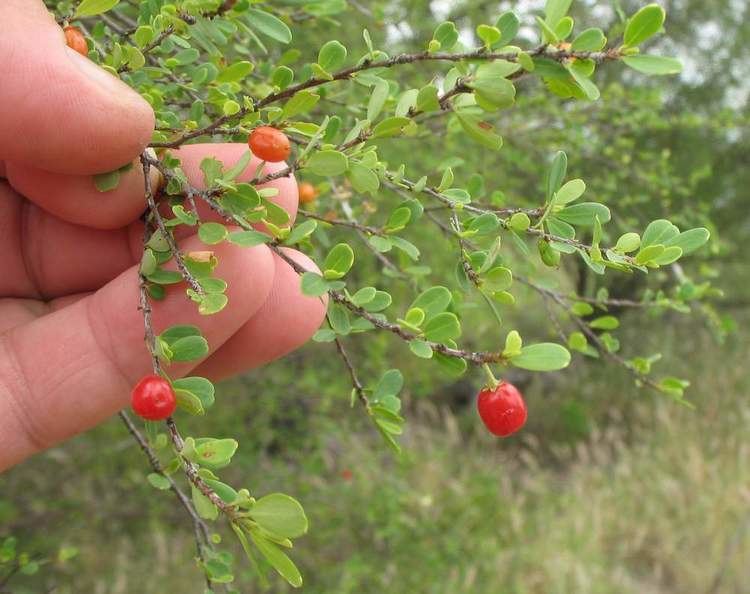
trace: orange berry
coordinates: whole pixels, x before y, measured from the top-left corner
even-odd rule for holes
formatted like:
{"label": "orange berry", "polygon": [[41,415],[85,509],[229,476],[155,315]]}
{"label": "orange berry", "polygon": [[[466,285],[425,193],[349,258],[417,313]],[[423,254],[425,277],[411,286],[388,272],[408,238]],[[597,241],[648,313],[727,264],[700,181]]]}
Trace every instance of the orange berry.
{"label": "orange berry", "polygon": [[72,26],[68,26],[63,29],[65,35],[66,43],[70,48],[84,56],[88,57],[88,46],[85,37],[79,28]]}
{"label": "orange berry", "polygon": [[299,196],[299,203],[305,204],[313,202],[317,196],[318,192],[312,184],[308,182],[302,182],[299,186],[298,190]]}
{"label": "orange berry", "polygon": [[275,128],[267,126],[262,126],[254,129],[250,134],[248,140],[248,144],[254,155],[264,161],[271,162],[277,162],[284,161],[290,155],[291,149],[290,142],[287,136],[282,132]]}

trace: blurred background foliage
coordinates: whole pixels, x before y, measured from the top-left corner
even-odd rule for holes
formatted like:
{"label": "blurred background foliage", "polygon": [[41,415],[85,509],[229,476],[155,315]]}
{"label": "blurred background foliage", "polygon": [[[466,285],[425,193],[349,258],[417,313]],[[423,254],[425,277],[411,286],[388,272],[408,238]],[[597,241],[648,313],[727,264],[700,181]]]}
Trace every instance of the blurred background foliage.
{"label": "blurred background foliage", "polygon": [[[456,382],[408,355],[404,346],[375,333],[353,343],[352,353],[363,376],[373,380],[395,360],[406,377],[404,455],[395,459],[358,409],[349,410],[349,383],[331,345],[311,344],[280,362],[221,386],[218,405],[206,419],[184,421],[200,434],[243,436],[228,480],[256,486],[257,495],[282,489],[303,501],[312,527],[295,551],[310,593],[470,593],[474,594],[737,593],[750,591],[750,447],[748,440],[750,382],[747,375],[748,267],[750,160],[749,110],[750,10],[743,0],[666,0],[667,35],[660,38],[660,53],[679,56],[686,65],[681,77],[649,79],[615,65],[601,69],[597,79],[603,98],[595,104],[561,101],[534,83],[520,83],[517,107],[500,113],[499,127],[506,144],[498,155],[444,133],[442,121],[415,138],[392,140],[383,157],[438,180],[445,166],[452,166],[459,180],[483,187],[484,196],[510,205],[539,204],[547,159],[556,149],[568,152],[571,176],[585,178],[591,196],[613,208],[613,228],[666,216],[682,227],[705,225],[712,230],[712,243],[675,272],[698,286],[708,280],[727,294],[686,314],[623,312],[623,328],[616,333],[627,354],[662,352],[660,367],[693,383],[687,394],[695,412],[635,386],[625,371],[577,356],[569,371],[541,376],[514,372],[511,378],[528,396],[531,422],[518,437],[500,442],[485,435],[474,413],[473,398],[482,380],[477,373]],[[35,576],[17,576],[4,587],[12,593],[163,593],[203,591],[199,573],[188,560],[194,555],[191,527],[171,497],[148,486],[145,461],[116,419],[0,476],[0,536],[14,534],[19,548],[42,562]],[[422,49],[440,20],[455,20],[468,44],[476,23],[493,22],[505,8],[529,15],[543,2],[452,1],[369,2],[350,2],[334,28],[329,20],[308,20],[295,25],[295,45],[310,58],[332,36],[350,47],[361,47],[361,30],[367,26],[376,45],[391,54]],[[616,38],[618,9],[630,15],[639,3],[577,0],[572,14],[586,26],[599,26]],[[424,250],[426,265],[441,273],[455,262],[454,246],[424,224],[409,237]],[[525,309],[507,314],[524,335],[555,336],[542,304],[529,296]],[[606,275],[611,296],[639,298],[650,283],[669,281],[670,269],[647,276]],[[383,269],[363,250],[357,272],[362,285],[379,283]],[[557,281],[591,291],[591,276],[569,261]],[[465,325],[486,341],[496,333],[494,322],[477,309]],[[351,91],[338,87],[319,105],[327,111],[359,109],[345,99]],[[423,67],[405,67],[397,75],[404,88],[426,82],[431,74]],[[324,193],[314,207],[322,213],[336,208],[347,187]],[[237,563],[241,592],[259,591],[249,569]],[[384,191],[361,212],[395,204],[399,198]],[[288,591],[275,579],[272,592]]]}

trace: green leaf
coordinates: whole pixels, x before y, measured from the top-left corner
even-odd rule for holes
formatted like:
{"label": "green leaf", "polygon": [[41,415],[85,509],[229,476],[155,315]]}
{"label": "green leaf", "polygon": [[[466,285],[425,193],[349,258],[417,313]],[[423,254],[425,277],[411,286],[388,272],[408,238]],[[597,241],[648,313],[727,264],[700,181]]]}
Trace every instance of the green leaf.
{"label": "green leaf", "polygon": [[182,274],[177,271],[158,269],[146,277],[150,282],[161,285],[166,285],[180,283],[183,279]]}
{"label": "green leaf", "polygon": [[171,488],[171,484],[169,480],[164,475],[156,473],[150,473],[147,477],[148,482],[157,489],[162,490],[167,490]]}
{"label": "green leaf", "polygon": [[411,218],[411,210],[406,207],[399,207],[392,212],[384,228],[385,232],[392,233],[401,230],[407,225]]}
{"label": "green leaf", "polygon": [[596,52],[602,50],[606,44],[607,39],[601,29],[595,28],[589,28],[579,34],[573,41],[570,48],[574,51],[587,51]]}
{"label": "green leaf", "polygon": [[554,28],[555,35],[559,40],[563,40],[567,38],[571,33],[574,26],[574,22],[573,18],[569,16],[565,16],[559,21]]}
{"label": "green leaf", "polygon": [[119,0],[83,0],[77,7],[74,17],[77,18],[94,16],[108,11],[115,7],[119,2]]}
{"label": "green leaf", "polygon": [[304,90],[298,92],[287,101],[282,111],[282,118],[288,119],[309,111],[316,105],[320,98],[319,95],[309,91]]}
{"label": "green leaf", "polygon": [[625,31],[623,40],[625,46],[633,47],[639,45],[660,31],[665,20],[665,12],[663,8],[657,4],[651,4],[642,8],[631,17],[628,22]]}
{"label": "green leaf", "polygon": [[555,155],[551,164],[547,177],[547,201],[550,201],[555,193],[559,190],[566,175],[567,169],[567,155],[562,151],[558,151]]}
{"label": "green leaf", "polygon": [[464,359],[447,356],[435,351],[433,359],[446,373],[452,377],[460,377],[466,371],[468,364]]}
{"label": "green leaf", "polygon": [[600,223],[606,223],[612,218],[609,210],[605,205],[597,203],[583,203],[567,207],[555,214],[556,217],[574,226],[593,226],[595,221],[595,217],[598,217]]}
{"label": "green leaf", "polygon": [[695,228],[681,233],[663,243],[667,247],[675,246],[682,249],[682,254],[685,255],[693,252],[704,245],[710,239],[710,232],[705,228]]}
{"label": "green leaf", "polygon": [[205,378],[196,376],[194,377],[186,377],[175,380],[171,383],[174,389],[191,393],[199,399],[204,409],[208,408],[215,402],[215,388],[212,382]]}
{"label": "green leaf", "polygon": [[344,153],[330,149],[315,152],[306,163],[306,169],[317,175],[324,177],[339,175],[348,170],[348,158]]}
{"label": "green leaf", "polygon": [[186,337],[197,336],[201,337],[201,331],[197,326],[189,325],[176,325],[170,327],[159,335],[160,339],[165,341],[167,344],[171,345],[178,340]]}
{"label": "green leaf", "polygon": [[93,178],[94,184],[97,190],[102,193],[108,192],[116,189],[119,185],[121,177],[121,173],[119,169],[112,171],[94,175]]}
{"label": "green leaf", "polygon": [[580,179],[575,179],[568,182],[557,191],[553,198],[553,204],[563,206],[580,198],[585,191],[586,185],[584,181]]}
{"label": "green leaf", "polygon": [[215,222],[208,222],[200,225],[198,231],[198,235],[202,242],[209,245],[217,244],[223,241],[227,237],[228,233],[227,228],[222,224]]}
{"label": "green leaf", "polygon": [[141,262],[140,271],[141,274],[147,277],[157,271],[158,263],[154,253],[151,249],[147,248],[144,251]]}
{"label": "green leaf", "polygon": [[569,9],[572,2],[572,0],[547,0],[545,6],[545,18],[547,22],[551,27],[555,27],[560,20],[567,15]]}
{"label": "green leaf", "polygon": [[475,80],[467,85],[475,90],[475,97],[478,105],[488,111],[506,108],[512,105],[515,99],[516,89],[512,82],[504,78],[519,69],[521,65],[501,60],[482,65],[478,68]]}
{"label": "green leaf", "polygon": [[199,303],[198,311],[202,315],[213,315],[223,310],[228,303],[228,297],[222,293],[208,293],[202,297]]}
{"label": "green leaf", "polygon": [[521,354],[523,344],[521,336],[517,331],[513,330],[508,333],[506,337],[505,346],[502,354],[506,357],[512,357]]}
{"label": "green leaf", "polygon": [[205,414],[205,410],[200,399],[194,394],[188,391],[179,390],[175,390],[175,395],[178,406],[191,415],[201,415]]}
{"label": "green leaf", "polygon": [[238,499],[239,495],[235,489],[228,485],[220,481],[206,478],[204,480],[208,486],[212,488],[217,495],[226,503],[230,504],[234,502]]}
{"label": "green leaf", "polygon": [[461,334],[461,328],[460,323],[456,315],[450,312],[442,312],[431,319],[425,324],[424,331],[424,335],[426,339],[433,342],[442,343],[458,338]]}
{"label": "green leaf", "polygon": [[375,298],[377,291],[376,287],[363,287],[354,294],[351,299],[352,303],[358,306],[361,306],[370,302]]}
{"label": "green leaf", "polygon": [[273,15],[267,12],[258,9],[248,8],[247,11],[248,18],[247,22],[255,29],[273,39],[282,43],[287,44],[291,42],[292,38],[292,34],[288,26],[282,21]]}
{"label": "green leaf", "polygon": [[507,11],[499,17],[495,25],[501,31],[501,41],[506,45],[510,43],[516,36],[520,27],[520,19],[511,11]]}
{"label": "green leaf", "polygon": [[328,286],[324,278],[319,274],[312,272],[305,272],[301,278],[301,290],[304,295],[312,297],[318,297],[324,294],[328,291]]}
{"label": "green leaf", "polygon": [[515,212],[511,217],[509,223],[511,229],[515,231],[520,233],[526,231],[529,227],[531,223],[529,216],[523,212]]}
{"label": "green leaf", "polygon": [[314,232],[317,227],[317,221],[310,219],[301,223],[294,228],[284,242],[285,245],[294,245],[308,237]]}
{"label": "green leaf", "polygon": [[323,268],[326,279],[337,279],[343,277],[350,269],[354,262],[354,253],[351,247],[345,243],[339,243],[331,249],[327,256]]}
{"label": "green leaf", "polygon": [[501,33],[498,28],[484,24],[479,24],[476,29],[477,35],[483,42],[486,47],[490,47],[499,41],[501,37]]}
{"label": "green leaf", "polygon": [[639,251],[635,258],[635,263],[641,265],[648,263],[662,255],[665,250],[665,246],[661,244],[655,244],[653,245],[645,246]]}
{"label": "green leaf", "polygon": [[640,246],[641,240],[639,235],[633,232],[629,232],[622,235],[618,240],[614,249],[622,253],[628,253],[637,250]]}
{"label": "green leaf", "polygon": [[388,369],[381,377],[373,393],[373,400],[377,402],[385,399],[390,396],[397,396],[400,392],[403,386],[404,381],[402,373],[397,369]]}
{"label": "green leaf", "polygon": [[419,249],[413,244],[407,240],[401,237],[397,236],[392,236],[391,239],[393,245],[405,253],[406,253],[409,258],[415,261],[419,260],[420,254]]}
{"label": "green leaf", "polygon": [[[416,89],[410,89],[404,92],[403,92],[398,101],[394,112],[396,117],[406,119],[405,126],[412,120],[404,117],[409,113],[411,109],[415,108],[419,91]],[[374,135],[376,127],[373,131]]]}
{"label": "green leaf", "polygon": [[193,226],[197,224],[198,220],[195,214],[186,210],[185,210],[184,206],[178,204],[173,206],[172,209],[174,215],[181,223],[189,226]]}
{"label": "green leaf", "polygon": [[320,49],[317,62],[326,72],[333,72],[341,67],[344,63],[347,56],[347,48],[337,40],[332,40],[325,43]]}
{"label": "green leaf", "polygon": [[578,86],[583,92],[586,98],[592,101],[598,100],[600,96],[600,92],[598,88],[588,75],[583,62],[577,61],[579,62],[573,62],[567,65],[567,68]]}
{"label": "green leaf", "polygon": [[409,342],[409,347],[412,352],[418,357],[426,359],[430,359],[433,355],[433,351],[431,347],[425,342],[421,340],[416,339]]}
{"label": "green leaf", "polygon": [[503,141],[501,137],[495,133],[492,125],[476,116],[465,111],[456,111],[456,115],[461,126],[466,133],[474,140],[484,146],[493,150],[498,150],[502,147]]}
{"label": "green leaf", "polygon": [[410,309],[418,308],[425,312],[425,319],[429,320],[438,314],[446,310],[452,300],[451,292],[445,287],[441,286],[434,286],[421,293],[410,305]]}
{"label": "green leaf", "polygon": [[207,355],[209,351],[209,347],[206,339],[201,336],[189,336],[179,339],[170,344],[170,348],[172,351],[172,361],[191,361],[199,359]]}
{"label": "green leaf", "polygon": [[375,121],[382,110],[385,103],[388,98],[390,87],[388,81],[382,79],[378,79],[372,89],[368,103],[367,112],[367,119],[371,122]]}
{"label": "green leaf", "polygon": [[265,538],[256,530],[251,530],[250,535],[255,545],[269,564],[285,579],[294,587],[301,587],[303,582],[302,577],[297,568],[288,556],[282,551],[280,547],[271,541]]}
{"label": "green leaf", "polygon": [[412,121],[411,118],[395,116],[384,119],[375,126],[372,131],[372,138],[389,137],[396,136],[402,134],[404,130]]}
{"label": "green leaf", "polygon": [[248,61],[238,61],[221,71],[219,75],[217,76],[216,81],[222,83],[239,81],[243,79],[251,73],[253,69],[253,64]]}
{"label": "green leaf", "polygon": [[333,331],[337,334],[342,335],[348,335],[351,331],[351,321],[349,317],[348,311],[344,306],[334,303],[330,305],[328,312],[328,320]]}
{"label": "green leaf", "polygon": [[242,247],[252,247],[272,241],[273,238],[266,234],[255,230],[244,230],[242,231],[238,231],[232,232],[227,235],[227,240]]}
{"label": "green leaf", "polygon": [[454,23],[448,21],[440,24],[435,30],[432,38],[440,43],[440,49],[448,51],[458,42],[459,37],[459,33]]}
{"label": "green leaf", "polygon": [[133,39],[137,46],[141,48],[145,47],[148,44],[154,39],[155,33],[152,27],[147,25],[143,25],[138,27],[133,35]]}
{"label": "green leaf", "polygon": [[440,110],[440,106],[438,98],[438,89],[433,85],[427,85],[419,90],[416,102],[416,110],[426,112],[431,112]]}
{"label": "green leaf", "polygon": [[190,456],[191,460],[203,466],[214,469],[219,469],[228,466],[237,450],[239,444],[235,439],[229,439],[200,438],[195,441],[194,451]]}
{"label": "green leaf", "polygon": [[672,246],[664,249],[664,251],[658,256],[654,258],[651,263],[660,266],[664,266],[672,263],[679,259],[683,254],[682,249],[676,246]]}
{"label": "green leaf", "polygon": [[499,218],[493,213],[485,213],[472,219],[468,225],[467,230],[479,235],[484,235],[493,234],[497,229],[499,225]]}
{"label": "green leaf", "polygon": [[390,306],[392,302],[392,298],[389,293],[382,291],[377,291],[375,297],[370,301],[362,306],[367,312],[378,312],[383,310]]}
{"label": "green leaf", "polygon": [[380,181],[377,175],[369,168],[357,162],[350,161],[347,176],[350,180],[355,190],[362,193],[369,193],[373,195],[380,188]]}
{"label": "green leaf", "polygon": [[311,339],[315,342],[319,342],[323,343],[327,342],[331,342],[336,339],[336,334],[333,330],[326,328],[317,330]]}
{"label": "green leaf", "polygon": [[510,359],[510,363],[517,367],[533,371],[553,371],[562,369],[568,366],[570,359],[570,352],[564,347],[555,343],[540,343],[521,348],[520,354],[515,356]]}
{"label": "green leaf", "polygon": [[641,243],[642,247],[648,247],[657,244],[666,244],[672,240],[679,236],[679,229],[669,221],[665,219],[659,219],[650,223],[644,232]]}
{"label": "green leaf", "polygon": [[511,270],[502,266],[498,266],[493,268],[483,275],[482,274],[483,286],[492,291],[503,291],[509,288],[512,284],[513,278]]}
{"label": "green leaf", "polygon": [[298,501],[287,495],[280,493],[274,493],[258,499],[248,512],[251,518],[255,521],[264,529],[278,536],[291,539],[299,537],[306,533],[308,529],[308,520],[302,507]]}
{"label": "green leaf", "polygon": [[194,486],[191,487],[193,504],[199,516],[204,519],[211,520],[215,520],[218,516],[219,511],[217,507]]}
{"label": "green leaf", "polygon": [[679,74],[682,70],[682,65],[680,61],[674,58],[651,55],[636,55],[632,56],[627,56],[623,58],[623,62],[631,68],[640,72],[650,75],[668,75]]}
{"label": "green leaf", "polygon": [[602,316],[591,321],[589,324],[591,328],[605,330],[613,330],[618,328],[620,324],[618,319],[613,316]]}

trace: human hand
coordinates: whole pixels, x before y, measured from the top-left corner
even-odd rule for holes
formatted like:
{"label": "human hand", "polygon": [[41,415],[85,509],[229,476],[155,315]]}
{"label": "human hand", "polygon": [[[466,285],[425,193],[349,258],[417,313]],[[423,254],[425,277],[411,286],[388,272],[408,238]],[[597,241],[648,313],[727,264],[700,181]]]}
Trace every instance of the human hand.
{"label": "human hand", "polygon": [[[138,264],[141,258],[143,229],[139,218],[145,208],[142,171],[138,165],[123,175],[117,190],[102,194],[94,187],[92,174],[109,171],[136,159],[150,139],[155,119],[149,105],[130,88],[66,46],[63,33],[39,0],[2,0],[0,16],[6,30],[0,40],[0,249],[4,255],[4,272],[0,278],[0,471],[96,424],[127,405],[132,386],[151,369],[138,302]],[[154,303],[154,324],[157,331],[177,323],[199,325],[212,350],[205,360],[170,366],[170,375],[198,374],[215,380],[262,365],[297,348],[311,336],[326,314],[322,301],[301,295],[298,275],[266,247],[244,248],[224,244],[211,247],[220,260],[215,274],[228,282],[229,305],[215,316],[201,316],[180,289],[168,289],[166,300]],[[192,183],[199,187],[202,177],[198,164],[210,155],[232,166],[248,148],[244,144],[189,145],[176,153]],[[297,183],[290,177],[271,182],[280,191],[275,200],[294,217],[297,205]],[[184,251],[207,249],[195,236],[179,238]],[[303,267],[314,269],[314,264],[301,253],[289,253]],[[240,179],[249,180],[259,164],[254,158]]]}

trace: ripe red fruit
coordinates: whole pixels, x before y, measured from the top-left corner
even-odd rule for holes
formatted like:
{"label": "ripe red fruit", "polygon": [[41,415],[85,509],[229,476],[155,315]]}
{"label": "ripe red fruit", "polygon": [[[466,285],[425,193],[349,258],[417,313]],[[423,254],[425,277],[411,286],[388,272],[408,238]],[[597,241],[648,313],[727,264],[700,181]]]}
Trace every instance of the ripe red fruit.
{"label": "ripe red fruit", "polygon": [[487,387],[479,392],[477,406],[479,414],[486,427],[492,434],[503,437],[507,437],[521,429],[527,420],[527,408],[522,396],[518,389],[510,383],[500,382],[495,388]]}
{"label": "ripe red fruit", "polygon": [[278,129],[267,126],[262,126],[254,129],[250,134],[248,140],[248,144],[253,154],[257,157],[264,161],[271,162],[279,162],[287,159],[291,151],[290,141],[286,135]]}
{"label": "ripe red fruit", "polygon": [[299,195],[299,202],[304,204],[309,203],[314,201],[318,194],[316,189],[310,182],[304,182],[299,185],[298,191]]}
{"label": "ripe red fruit", "polygon": [[68,26],[63,29],[65,35],[66,43],[70,48],[84,56],[88,56],[88,46],[85,37],[81,31],[81,30],[73,26]]}
{"label": "ripe red fruit", "polygon": [[147,375],[138,382],[132,391],[131,400],[132,407],[135,413],[142,418],[153,421],[164,420],[171,416],[175,410],[177,402],[173,388],[167,380],[157,375]]}

